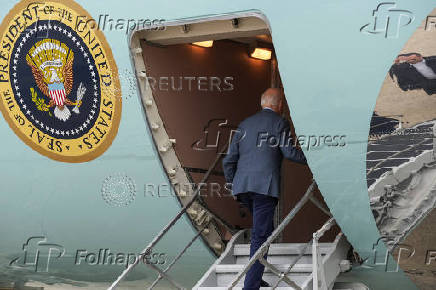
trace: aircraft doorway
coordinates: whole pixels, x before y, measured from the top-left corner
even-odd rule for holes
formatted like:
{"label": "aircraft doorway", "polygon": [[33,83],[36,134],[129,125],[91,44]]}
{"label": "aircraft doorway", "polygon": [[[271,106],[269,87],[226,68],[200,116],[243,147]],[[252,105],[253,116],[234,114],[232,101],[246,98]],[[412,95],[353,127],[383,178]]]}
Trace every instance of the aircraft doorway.
{"label": "aircraft doorway", "polygon": [[[132,56],[137,74],[146,118],[163,165],[179,201],[183,205],[189,198],[192,184],[198,184],[213,162],[219,151],[231,139],[232,129],[236,129],[241,121],[260,110],[260,96],[268,87],[282,87],[280,75],[274,47],[268,26],[262,19],[252,16],[169,26],[163,30],[139,31],[133,34],[131,42]],[[193,211],[187,212],[195,228],[207,217],[217,219],[212,232],[202,236],[214,252],[219,254],[236,229],[251,227],[251,215],[234,200],[226,185],[220,161],[206,183],[202,185],[201,201]],[[282,192],[276,216],[277,224],[287,215],[304,194],[312,181],[312,174],[308,166],[284,160],[282,171]],[[312,233],[319,229],[330,217],[312,203],[307,203],[286,228],[277,242],[306,242],[312,238]],[[322,241],[333,241],[339,230],[335,228],[325,235]],[[316,191],[315,197],[327,208],[319,191]],[[284,116],[292,121],[286,105]],[[294,138],[295,131],[290,121]]]}

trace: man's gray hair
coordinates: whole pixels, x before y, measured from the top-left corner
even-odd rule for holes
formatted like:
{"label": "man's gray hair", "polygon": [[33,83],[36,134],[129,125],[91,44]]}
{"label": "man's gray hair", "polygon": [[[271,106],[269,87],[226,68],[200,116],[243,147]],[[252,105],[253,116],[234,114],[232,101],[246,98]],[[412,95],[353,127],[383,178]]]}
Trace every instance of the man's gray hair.
{"label": "man's gray hair", "polygon": [[280,102],[281,98],[281,96],[277,94],[271,93],[271,91],[267,90],[262,94],[261,99],[261,106],[269,105],[278,106]]}

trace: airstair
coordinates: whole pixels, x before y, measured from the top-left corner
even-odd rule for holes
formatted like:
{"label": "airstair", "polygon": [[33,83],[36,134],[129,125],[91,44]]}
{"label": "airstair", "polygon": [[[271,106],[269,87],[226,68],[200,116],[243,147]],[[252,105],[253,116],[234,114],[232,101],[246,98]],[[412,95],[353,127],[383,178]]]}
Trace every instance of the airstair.
{"label": "airstair", "polygon": [[[346,257],[350,246],[342,232],[338,234],[332,243],[320,243],[319,239],[335,224],[335,220],[330,213],[318,199],[314,197],[315,181],[313,181],[305,193],[295,206],[280,223],[266,241],[250,259],[249,254],[249,243],[248,239],[249,233],[247,229],[236,232],[228,243],[225,250],[195,286],[194,289],[204,290],[209,289],[241,289],[244,281],[244,276],[251,266],[258,260],[265,266],[264,280],[272,286],[260,289],[294,289],[329,290],[333,289],[368,290],[362,283],[334,283],[340,273],[350,269],[350,264]],[[294,217],[307,202],[311,202],[331,218],[317,231],[313,234],[313,238],[308,243],[273,243],[279,236]],[[193,197],[183,207],[180,211],[160,232],[147,246],[136,259],[134,263],[130,264],[111,285],[108,290],[116,290],[120,283],[139,263],[143,255],[150,253],[163,237],[200,197],[200,187],[195,190]],[[158,276],[148,289],[152,289],[163,279],[167,280],[175,289],[186,289],[178,282],[173,279],[168,273],[198,237],[204,229],[203,227],[164,270],[153,264],[146,264],[157,272]],[[205,183],[225,151],[225,147],[218,155],[202,179],[201,183]],[[269,255],[266,261],[263,257],[268,250]]]}
{"label": "airstair", "polygon": [[[338,234],[335,240],[331,243],[318,243],[318,239],[335,223],[331,218],[318,232],[314,233],[314,239],[309,243],[273,243],[269,246],[267,261],[261,260],[265,267],[263,278],[271,287],[263,287],[259,289],[299,289],[303,290],[314,289],[332,289],[337,276],[351,267],[346,259],[349,245],[342,233]],[[213,264],[193,289],[202,290],[232,289],[242,289],[246,272],[251,261],[256,259],[249,259],[250,245],[248,241],[248,230],[240,230],[228,243],[226,249],[219,259]],[[348,287],[344,289],[365,289],[367,288]]]}

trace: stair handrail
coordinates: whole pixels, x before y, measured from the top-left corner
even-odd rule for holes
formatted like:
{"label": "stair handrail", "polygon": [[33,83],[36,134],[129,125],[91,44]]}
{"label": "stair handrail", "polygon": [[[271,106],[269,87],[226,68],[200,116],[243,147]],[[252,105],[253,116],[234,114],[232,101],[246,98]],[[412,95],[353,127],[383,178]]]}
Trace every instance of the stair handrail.
{"label": "stair handrail", "polygon": [[313,179],[312,182],[301,199],[298,202],[268,238],[259,248],[255,253],[249,260],[247,264],[242,268],[234,278],[231,283],[228,287],[228,290],[236,286],[239,281],[246,273],[253,264],[258,260],[273,272],[277,275],[288,284],[297,289],[301,288],[291,280],[272,265],[262,258],[267,251],[270,245],[285,228],[294,217],[307,202],[313,194],[313,191],[316,185],[316,183]]}
{"label": "stair handrail", "polygon": [[[133,268],[138,265],[140,261],[143,257],[151,252],[153,248],[163,237],[176,223],[187,211],[190,206],[200,197],[201,191],[200,193],[201,187],[197,186],[192,197],[179,212],[153,239],[141,253],[136,257],[135,261],[126,268],[117,278],[111,285],[107,290],[114,290]],[[170,265],[167,269],[163,270],[157,267],[151,267],[160,274],[159,275],[158,279],[164,278],[168,280],[174,286],[179,289],[185,289],[170,278],[166,273],[174,264],[187,249],[189,247],[192,245],[193,241],[190,241],[186,247],[182,251]],[[228,145],[227,143],[222,150],[220,150],[215,159],[203,177],[199,184],[206,182],[219,161],[223,156],[227,149]],[[201,231],[193,238],[195,239],[200,236]],[[152,285],[149,289],[150,289],[155,285],[154,281]],[[150,266],[152,264],[146,264]]]}

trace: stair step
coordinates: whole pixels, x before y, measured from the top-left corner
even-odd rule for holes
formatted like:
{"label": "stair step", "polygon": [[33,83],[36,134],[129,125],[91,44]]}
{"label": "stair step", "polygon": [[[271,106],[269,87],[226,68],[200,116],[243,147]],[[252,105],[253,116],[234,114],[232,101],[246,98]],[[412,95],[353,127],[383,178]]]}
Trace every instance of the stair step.
{"label": "stair step", "polygon": [[[198,290],[226,290],[229,288],[225,287],[199,287]],[[279,287],[281,286],[277,287],[274,289],[281,290],[295,290],[295,288],[287,286]],[[263,290],[271,290],[274,288],[270,287],[261,287],[258,289]],[[241,290],[244,288],[240,286],[238,287],[234,287],[231,289],[237,290]]]}
{"label": "stair step", "polygon": [[[267,260],[269,263],[274,264],[288,264],[293,262],[297,257],[297,255],[268,255]],[[296,264],[312,264],[312,256],[306,255],[304,255],[298,260]],[[247,264],[249,260],[249,256],[248,255],[245,255],[241,256],[236,256],[236,259],[235,264]]]}
{"label": "stair step", "polygon": [[[215,270],[216,273],[237,273],[243,269],[245,265],[243,264],[219,264],[221,265],[216,265]],[[312,264],[297,264],[292,267],[291,273],[311,273],[312,271]],[[284,272],[289,268],[290,264],[273,264],[279,271]],[[265,273],[271,272],[271,270],[270,269],[265,267]]]}
{"label": "stair step", "polygon": [[[302,243],[282,243],[278,244],[271,244],[270,249],[269,247],[268,255],[298,255],[306,244]],[[242,255],[248,256],[250,252],[250,244],[238,244],[234,246],[233,255],[238,256],[244,256]],[[334,246],[330,243],[319,243],[319,249],[321,254],[325,254],[333,250]],[[311,255],[312,249],[310,245],[305,251],[305,255]]]}
{"label": "stair step", "polygon": [[336,282],[333,287],[333,290],[369,290],[369,288],[364,284],[360,282]]}
{"label": "stair step", "polygon": [[[249,260],[250,244],[237,244],[237,241],[230,244],[223,255],[208,271],[197,284],[195,289],[204,290],[223,289],[227,289],[237,274],[243,270]],[[327,268],[326,275],[326,280],[329,285],[335,281],[339,270],[338,266],[341,260],[346,259],[346,255],[349,245],[344,236],[341,234],[336,238],[334,243],[320,243],[319,248],[321,255],[324,256],[323,262]],[[276,243],[269,246],[268,255],[268,262],[274,266],[279,272],[286,272],[290,266],[300,254],[301,250],[306,247],[307,243]],[[312,247],[309,245],[302,256],[292,268],[292,270],[285,276],[302,289],[308,290],[313,288],[312,268]],[[273,286],[280,279],[266,266],[262,279]],[[285,290],[295,289],[282,280],[276,289]],[[245,275],[239,279],[237,286],[231,289],[242,289],[245,279]],[[271,289],[273,287],[261,287],[262,290]]]}
{"label": "stair step", "polygon": [[[216,282],[218,287],[224,287],[229,285],[235,277],[236,273],[217,273],[217,278]],[[302,286],[307,280],[311,279],[311,275],[306,273],[302,274],[302,273],[299,274],[291,273],[287,275],[288,278],[299,286]],[[274,274],[270,272],[264,272],[262,279],[267,282],[271,285],[275,285],[275,284],[279,278]],[[238,281],[237,286],[243,286],[245,278],[245,275]],[[286,282],[282,281],[279,284],[280,287],[290,287]],[[290,289],[292,288],[287,288]]]}

